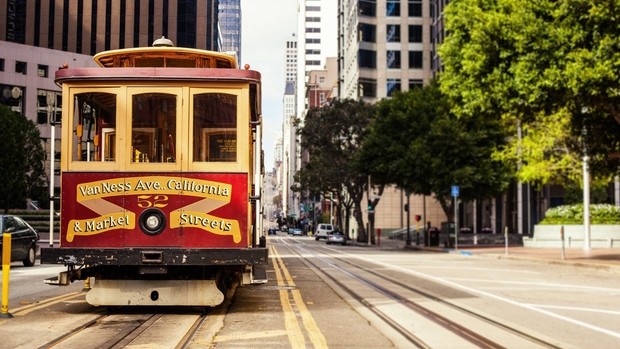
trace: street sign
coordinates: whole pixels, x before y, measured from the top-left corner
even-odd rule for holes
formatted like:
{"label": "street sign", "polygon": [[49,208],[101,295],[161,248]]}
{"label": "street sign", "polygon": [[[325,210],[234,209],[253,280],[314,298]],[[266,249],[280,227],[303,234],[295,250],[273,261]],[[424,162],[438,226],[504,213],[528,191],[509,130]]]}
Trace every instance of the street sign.
{"label": "street sign", "polygon": [[459,195],[459,186],[453,185],[451,188],[451,192],[453,197],[458,197]]}

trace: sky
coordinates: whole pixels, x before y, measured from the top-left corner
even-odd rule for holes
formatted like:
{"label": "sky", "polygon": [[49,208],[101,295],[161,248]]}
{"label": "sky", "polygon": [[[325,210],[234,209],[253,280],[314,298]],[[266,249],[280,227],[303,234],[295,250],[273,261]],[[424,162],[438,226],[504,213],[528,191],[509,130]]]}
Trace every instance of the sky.
{"label": "sky", "polygon": [[276,133],[281,134],[283,114],[283,97],[285,85],[285,61],[286,41],[292,39],[297,30],[297,0],[241,0],[242,25],[241,54],[241,66],[249,64],[251,70],[255,70],[261,73],[262,80],[263,147],[265,154],[265,170],[270,172],[273,168],[275,157],[274,153],[276,141]]}

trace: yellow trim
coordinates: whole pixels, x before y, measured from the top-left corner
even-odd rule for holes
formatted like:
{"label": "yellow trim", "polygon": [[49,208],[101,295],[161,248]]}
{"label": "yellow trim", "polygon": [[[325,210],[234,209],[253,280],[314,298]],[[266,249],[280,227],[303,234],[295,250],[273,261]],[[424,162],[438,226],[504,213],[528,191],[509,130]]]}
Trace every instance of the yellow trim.
{"label": "yellow trim", "polygon": [[[247,172],[249,177],[248,189],[251,195],[252,165],[251,144],[247,144],[244,140],[251,140],[249,97],[249,84],[214,83],[181,85],[172,85],[168,87],[161,87],[160,82],[152,84],[141,82],[134,85],[122,86],[106,83],[98,84],[91,82],[87,84],[81,83],[63,83],[63,105],[69,106],[63,110],[62,149],[61,171],[133,172],[177,172],[181,171],[204,172]],[[131,138],[132,127],[131,123],[132,111],[127,109],[133,96],[142,93],[165,93],[177,96],[177,137],[175,141],[176,163],[131,163],[132,155],[131,143],[127,142],[122,150],[119,145]],[[191,114],[193,110],[193,94],[206,92],[219,92],[237,95],[237,162],[215,162],[195,163],[191,161],[193,154],[193,138]],[[116,136],[115,161],[72,161],[75,143],[74,124],[75,107],[74,98],[76,94],[91,92],[110,93],[116,95]],[[125,118],[123,112],[127,113]]]}
{"label": "yellow trim", "polygon": [[[184,107],[183,96],[183,88],[180,86],[162,87],[145,85],[147,86],[127,86],[126,99],[128,106],[132,105],[131,101],[133,96],[142,94],[155,93],[172,95],[177,97],[176,110],[176,133],[174,141],[176,161],[171,163],[163,162],[132,162],[133,157],[132,142],[126,142],[123,150],[123,154],[119,156],[121,158],[124,171],[129,172],[177,172],[182,169],[183,155],[179,150],[181,147],[181,139],[186,122],[188,109]],[[127,140],[131,139],[133,130],[131,122],[133,118],[132,109],[126,109],[127,116],[125,122],[126,130],[125,136]]]}
{"label": "yellow trim", "polygon": [[[91,85],[79,84],[74,86],[67,84],[63,84],[63,106],[67,106],[63,108],[62,123],[61,167],[61,171],[92,171],[94,170],[108,172],[115,172],[120,170],[120,167],[116,161],[72,161],[73,157],[75,141],[74,140],[75,133],[73,115],[76,115],[74,99],[76,94],[96,92],[101,93],[108,93],[116,95],[117,111],[124,102],[124,98],[123,88],[114,85],[109,87],[109,85],[95,88]],[[124,125],[120,125],[117,121],[117,134],[122,136],[124,129]],[[117,144],[120,141],[117,135]],[[115,154],[119,153],[118,147]]]}
{"label": "yellow trim", "polygon": [[[248,97],[249,89],[247,85],[237,84],[229,84],[211,88],[212,87],[193,86],[189,88],[188,101],[189,99],[189,110],[193,111],[193,96],[202,93],[212,93],[219,92],[237,96],[237,162],[194,162],[192,148],[193,140],[193,132],[188,128],[187,141],[188,149],[186,153],[189,160],[183,163],[189,167],[183,169],[184,171],[195,172],[251,172],[249,154],[249,144],[242,141],[248,137],[249,132],[249,101]],[[190,129],[193,124],[193,119],[188,122]]]}
{"label": "yellow trim", "polygon": [[233,70],[238,68],[236,57],[226,53],[181,47],[141,47],[139,48],[129,48],[105,51],[97,54],[93,57],[93,60],[102,67],[110,67],[114,65],[109,62],[114,61],[114,57],[121,56],[133,56],[138,57],[151,56],[157,58],[169,58],[195,56],[196,59],[209,59],[226,61]]}

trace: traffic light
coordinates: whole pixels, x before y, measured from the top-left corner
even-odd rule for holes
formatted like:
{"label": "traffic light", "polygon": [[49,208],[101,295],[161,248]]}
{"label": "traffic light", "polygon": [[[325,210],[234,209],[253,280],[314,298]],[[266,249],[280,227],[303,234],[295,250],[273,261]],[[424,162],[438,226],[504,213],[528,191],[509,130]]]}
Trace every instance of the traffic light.
{"label": "traffic light", "polygon": [[417,223],[418,222],[421,220],[421,215],[415,215],[415,219]]}
{"label": "traffic light", "polygon": [[409,212],[409,204],[405,204],[404,206],[404,210],[405,212]]}

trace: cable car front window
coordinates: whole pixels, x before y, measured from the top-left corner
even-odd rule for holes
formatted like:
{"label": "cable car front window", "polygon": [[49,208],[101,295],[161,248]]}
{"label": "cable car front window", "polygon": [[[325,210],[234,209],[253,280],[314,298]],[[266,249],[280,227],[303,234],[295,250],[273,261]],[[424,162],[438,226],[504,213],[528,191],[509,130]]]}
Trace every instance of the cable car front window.
{"label": "cable car front window", "polygon": [[131,136],[132,146],[132,163],[142,163],[146,162],[165,163],[172,163],[176,162],[176,151],[175,146],[176,142],[177,104],[177,96],[175,95],[160,93],[147,93],[133,95],[132,102],[132,132]]}
{"label": "cable car front window", "polygon": [[237,96],[232,94],[218,93],[203,93],[194,95],[193,100],[193,138],[194,142],[193,147],[193,158],[195,162],[237,162]]}
{"label": "cable car front window", "polygon": [[76,94],[74,99],[73,132],[73,148],[72,161],[115,161],[115,152],[114,131],[116,127],[116,94],[97,92],[91,92]]}

